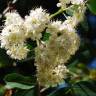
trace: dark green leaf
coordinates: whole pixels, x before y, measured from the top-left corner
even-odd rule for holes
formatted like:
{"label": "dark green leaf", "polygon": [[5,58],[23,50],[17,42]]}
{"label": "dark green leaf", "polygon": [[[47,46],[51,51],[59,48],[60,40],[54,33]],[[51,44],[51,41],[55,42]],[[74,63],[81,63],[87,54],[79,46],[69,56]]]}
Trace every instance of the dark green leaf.
{"label": "dark green leaf", "polygon": [[94,84],[96,84],[96,82],[94,83],[93,82],[95,81],[89,81],[91,82],[87,81],[81,81],[83,82],[76,83],[73,87],[74,92],[74,96],[96,96],[96,86]]}
{"label": "dark green leaf", "polygon": [[96,81],[81,81],[83,82],[79,82],[77,83],[72,86],[61,88],[57,90],[55,90],[48,95],[49,96],[96,96],[96,88],[95,84],[96,86]]}
{"label": "dark green leaf", "polygon": [[13,96],[37,96],[35,95],[34,94],[34,89],[33,88],[30,90],[20,90],[16,92]]}
{"label": "dark green leaf", "polygon": [[88,5],[89,10],[94,14],[96,14],[96,0],[89,0]]}
{"label": "dark green leaf", "polygon": [[13,96],[40,96],[38,94],[38,90],[36,86],[35,87],[29,90],[19,90],[15,93],[14,94]]}
{"label": "dark green leaf", "polygon": [[8,66],[13,63],[13,60],[8,57],[10,56],[7,55],[5,50],[0,48],[0,67],[3,67]]}
{"label": "dark green leaf", "polygon": [[28,53],[27,58],[19,62],[30,60],[34,59],[35,55],[35,51],[34,50],[36,46],[37,46],[36,41],[31,41],[33,40],[29,39],[27,41],[26,47],[27,45],[27,47],[30,51]]}
{"label": "dark green leaf", "polygon": [[65,96],[63,95],[67,96],[64,94],[69,90],[66,88],[61,88],[61,89],[53,91],[53,92],[48,95],[49,96]]}
{"label": "dark green leaf", "polygon": [[27,89],[33,88],[36,83],[36,78],[34,76],[28,77],[15,73],[11,73],[13,74],[10,74],[4,77],[6,78],[4,79],[6,83],[6,88],[12,89],[13,88]]}
{"label": "dark green leaf", "polygon": [[4,96],[5,91],[6,91],[5,87],[0,85],[0,96]]}
{"label": "dark green leaf", "polygon": [[43,41],[47,41],[49,38],[51,34],[48,32],[44,32],[42,38]]}
{"label": "dark green leaf", "polygon": [[27,40],[27,44],[26,44],[28,49],[32,50],[33,49],[37,46],[36,41],[31,41],[33,40],[29,39]]}
{"label": "dark green leaf", "polygon": [[48,95],[46,96],[74,96],[73,91],[72,91],[70,86],[66,84],[61,85],[63,84],[60,85],[56,88]]}

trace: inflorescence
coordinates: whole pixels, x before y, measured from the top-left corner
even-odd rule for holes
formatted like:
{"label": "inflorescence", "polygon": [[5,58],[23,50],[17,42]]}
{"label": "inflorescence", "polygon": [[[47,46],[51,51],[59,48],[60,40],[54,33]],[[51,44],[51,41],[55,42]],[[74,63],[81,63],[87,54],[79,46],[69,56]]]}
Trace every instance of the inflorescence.
{"label": "inflorescence", "polygon": [[[76,32],[76,27],[78,23],[82,20],[83,20],[85,9],[85,4],[83,0],[59,0],[60,2],[56,5],[59,7],[61,7],[61,9],[66,9],[70,11],[71,10],[73,14],[70,16],[71,15],[66,16],[66,20],[64,21],[55,20],[55,21],[50,19],[51,15],[45,11],[45,10],[40,7],[30,11],[30,14],[26,16],[25,17],[24,19],[20,17],[20,16],[17,11],[5,13],[7,14],[4,16],[6,17],[5,24],[3,29],[0,35],[1,47],[5,49],[7,54],[12,58],[15,59],[21,60],[26,58],[28,53],[30,51],[27,47],[26,40],[29,38],[37,42],[37,46],[35,49],[35,65],[37,68],[37,79],[40,85],[45,86],[56,86],[56,85],[61,83],[65,81],[63,80],[66,79],[68,73],[70,72],[65,65],[65,64],[69,59],[72,56],[70,55],[74,55],[76,51],[79,47],[80,43],[80,39],[77,33]],[[49,33],[50,35],[48,40],[46,41],[42,41],[42,32],[44,32],[44,31]],[[71,3],[70,7],[66,5],[70,4]],[[73,7],[73,11],[72,9]]]}

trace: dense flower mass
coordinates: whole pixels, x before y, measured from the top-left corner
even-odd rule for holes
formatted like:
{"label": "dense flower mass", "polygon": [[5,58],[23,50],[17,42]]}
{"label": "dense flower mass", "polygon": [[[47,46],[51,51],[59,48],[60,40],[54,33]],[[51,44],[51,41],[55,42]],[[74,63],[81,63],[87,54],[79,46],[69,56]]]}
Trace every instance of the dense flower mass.
{"label": "dense flower mass", "polygon": [[[78,23],[82,20],[83,20],[85,9],[84,1],[82,0],[58,0],[61,2],[57,5],[62,8],[65,9],[72,11],[73,14],[66,16],[65,15],[66,19],[67,20],[63,21],[55,20],[57,21],[51,20],[52,16],[40,7],[30,11],[29,15],[25,16],[25,17],[23,20],[20,16],[16,11],[12,12],[8,12],[5,16],[6,18],[5,22],[4,27],[0,35],[1,47],[5,49],[7,54],[12,58],[15,59],[21,60],[26,58],[29,51],[30,51],[27,46],[26,41],[28,39],[32,39],[30,40],[36,41],[37,45],[35,49],[35,65],[37,69],[37,79],[40,85],[45,86],[55,86],[59,84],[60,83],[64,82],[64,80],[67,76],[67,72],[68,74],[70,72],[64,64],[70,59],[71,55],[74,55],[77,50],[79,47],[80,43],[80,39],[77,33],[76,32],[76,27]],[[47,41],[42,39],[43,35],[43,33],[46,33],[47,31],[50,35]],[[68,3],[70,5],[70,3],[76,7],[72,6],[73,9],[70,9],[71,8],[69,5],[69,10],[67,7]]]}
{"label": "dense flower mass", "polygon": [[[26,38],[25,35],[26,30],[25,29],[23,25],[24,21],[17,12],[8,13],[10,12],[6,13],[5,17],[6,17],[4,29],[2,31],[0,41],[1,39],[1,47],[6,49],[7,50],[7,54],[11,56],[11,58],[18,59],[20,60],[25,58],[27,55],[28,50],[29,49],[25,48],[25,44],[24,43]],[[21,50],[23,51],[20,51]]]}
{"label": "dense flower mass", "polygon": [[5,26],[14,25],[22,25],[22,24],[24,21],[23,20],[17,12],[16,11],[14,12],[9,12],[5,14],[6,19],[5,22]]}
{"label": "dense flower mass", "polygon": [[25,22],[24,23],[27,29],[27,33],[26,34],[28,37],[34,39],[32,40],[40,39],[42,36],[41,32],[45,29],[46,26],[49,21],[49,14],[45,12],[45,9],[44,11],[41,7],[34,10],[31,10],[29,16],[26,16],[25,18]]}
{"label": "dense flower mass", "polygon": [[[63,22],[63,23],[60,21],[54,21],[49,24],[47,29],[45,30],[48,32],[50,32],[51,36],[50,36],[48,41],[47,42],[47,43],[40,44],[40,46],[36,48],[36,56],[35,61],[36,59],[36,64],[35,64],[37,67],[37,76],[39,81],[42,86],[46,85],[46,86],[50,85],[54,85],[53,86],[58,84],[64,82],[63,79],[67,78],[66,77],[67,72],[68,74],[68,70],[65,66],[64,68],[65,65],[62,65],[68,61],[71,55],[75,54],[75,53],[79,46],[80,42],[79,36],[75,33],[75,30],[73,25],[70,25],[70,26]],[[60,74],[58,76],[57,73]],[[68,29],[72,28],[71,29],[71,30]],[[60,67],[61,65],[62,67],[62,68]],[[50,74],[48,73],[49,71],[50,73]],[[47,75],[46,76],[46,77],[43,76]],[[58,72],[56,73],[53,72]]]}
{"label": "dense flower mass", "polygon": [[71,0],[72,4],[77,4],[77,5],[85,3],[84,2],[84,0]]}
{"label": "dense flower mass", "polygon": [[19,44],[15,45],[14,43],[14,45],[10,47],[7,51],[7,54],[11,56],[9,57],[20,60],[26,58],[27,56],[28,51],[29,51],[25,45],[23,44]]}
{"label": "dense flower mass", "polygon": [[57,5],[59,7],[63,6],[61,7],[66,8],[68,6],[66,5],[70,3],[70,0],[59,0],[59,4],[58,2]]}
{"label": "dense flower mass", "polygon": [[[57,54],[56,56],[56,52],[57,50],[47,48],[43,48],[43,45],[41,48],[37,48],[36,51],[36,64],[35,64],[37,68],[37,74],[38,80],[40,84],[40,85],[48,87],[49,86],[54,86],[65,81],[63,80],[65,79],[68,72],[69,72],[68,70],[62,62],[64,61],[60,60],[61,59],[60,57],[62,56],[57,56],[62,54]],[[62,58],[64,60],[65,58],[66,57]]]}
{"label": "dense flower mass", "polygon": [[59,4],[58,2],[57,6],[60,7],[66,8],[68,4],[72,3],[72,4],[76,5],[80,5],[84,4],[84,0],[59,0]]}
{"label": "dense flower mass", "polygon": [[40,85],[48,87],[50,86],[54,86],[53,87],[57,85],[58,84],[63,83],[65,78],[67,77],[67,74],[69,71],[66,67],[65,65],[58,65],[58,66],[54,68],[50,68],[43,65],[44,66],[39,67],[37,71],[37,74],[38,80],[40,84]]}
{"label": "dense flower mass", "polygon": [[18,44],[24,42],[25,38],[24,33],[24,31],[21,26],[11,25],[7,26],[2,30],[1,37],[2,35],[1,42],[1,47],[5,47],[6,49],[11,48],[9,47],[15,44]]}
{"label": "dense flower mass", "polygon": [[[45,29],[46,25],[49,21],[49,14],[46,13],[45,10],[44,11],[41,7],[34,10],[31,10],[30,14],[28,15],[30,16],[26,16],[25,19],[25,20],[21,18],[19,14],[15,11],[13,12],[9,12],[5,14],[6,19],[5,22],[4,29],[3,29],[0,37],[1,43],[1,47],[6,49],[7,50],[7,54],[11,56],[12,58],[21,60],[25,58],[26,58],[27,54],[30,51],[26,48],[28,47],[25,47],[26,44],[25,43],[27,38],[32,38],[32,40],[40,39],[42,36],[41,32]],[[18,47],[21,46],[21,48]],[[23,49],[22,50],[22,51],[19,50]]]}

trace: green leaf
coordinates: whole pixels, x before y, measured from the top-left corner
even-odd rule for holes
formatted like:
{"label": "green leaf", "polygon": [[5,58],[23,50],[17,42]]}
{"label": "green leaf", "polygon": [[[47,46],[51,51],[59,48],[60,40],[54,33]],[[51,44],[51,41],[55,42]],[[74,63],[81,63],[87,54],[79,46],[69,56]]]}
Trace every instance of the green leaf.
{"label": "green leaf", "polygon": [[96,0],[89,0],[88,5],[87,5],[89,9],[92,13],[96,15]]}
{"label": "green leaf", "polygon": [[6,53],[6,51],[5,50],[0,48],[0,67],[10,66],[8,65],[13,64],[13,60],[10,58],[9,57]]}
{"label": "green leaf", "polygon": [[[50,93],[48,96],[64,96],[65,95],[65,92],[67,91],[67,88],[62,88],[58,90],[53,91],[52,93]],[[66,90],[66,91],[65,90]]]}
{"label": "green leaf", "polygon": [[73,16],[74,12],[77,11],[78,7],[78,5],[75,5],[73,6],[67,10],[66,11],[67,14],[71,16]]}
{"label": "green leaf", "polygon": [[[63,86],[63,88],[61,84],[58,89],[58,87],[56,88],[54,89],[56,90],[54,90],[49,94],[46,96],[73,96],[71,89],[70,91],[70,86],[69,85],[67,86]],[[61,87],[60,88],[60,86],[61,86]]]}
{"label": "green leaf", "polygon": [[34,88],[27,90],[18,90],[14,93],[15,94],[11,96],[38,96],[38,90],[36,85]]}
{"label": "green leaf", "polygon": [[37,96],[35,95],[34,94],[34,89],[33,88],[30,90],[20,90],[16,92],[13,96]]}
{"label": "green leaf", "polygon": [[49,38],[51,34],[48,32],[43,32],[42,40],[45,41],[47,41]]}
{"label": "green leaf", "polygon": [[21,62],[24,61],[33,60],[35,56],[35,50],[34,52],[36,45],[37,47],[36,41],[34,41],[30,39],[28,39],[26,45],[29,50],[30,50],[27,55],[27,58],[23,60],[19,61]]}
{"label": "green leaf", "polygon": [[[94,81],[82,81],[82,82],[77,83],[73,86],[73,90],[74,90],[74,96],[96,96],[96,86],[95,85],[96,85],[96,82],[94,83]],[[94,84],[95,84],[95,85]]]}
{"label": "green leaf", "polygon": [[16,88],[25,89],[29,89],[33,88],[36,83],[36,77],[33,76],[29,77],[24,76],[16,73],[11,73],[13,74],[8,74],[7,77],[6,75],[4,79],[6,83],[6,86],[5,87],[9,89]]}
{"label": "green leaf", "polygon": [[4,86],[8,89],[18,88],[23,89],[30,89],[34,87],[33,85],[29,86],[31,85],[20,84],[20,83],[11,82],[7,82],[6,86]]}
{"label": "green leaf", "polygon": [[92,91],[96,93],[96,88],[95,84],[96,86],[96,81],[92,80],[86,82],[82,82],[82,84]]}
{"label": "green leaf", "polygon": [[33,49],[37,46],[36,41],[33,41],[29,39],[27,40],[27,44],[26,44],[28,49],[32,50]]}
{"label": "green leaf", "polygon": [[0,85],[0,96],[4,96],[5,91],[6,91],[5,87]]}
{"label": "green leaf", "polygon": [[73,85],[67,86],[69,87],[64,87],[57,90],[55,90],[48,95],[46,96],[96,96],[96,88],[95,84],[96,86],[96,81],[90,81],[92,80],[88,81],[85,81],[79,82]]}

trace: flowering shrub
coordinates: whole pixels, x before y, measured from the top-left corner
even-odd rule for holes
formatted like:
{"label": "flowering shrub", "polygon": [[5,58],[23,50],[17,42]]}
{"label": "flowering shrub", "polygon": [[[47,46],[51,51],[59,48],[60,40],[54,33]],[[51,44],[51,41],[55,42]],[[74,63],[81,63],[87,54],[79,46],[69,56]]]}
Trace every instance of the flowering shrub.
{"label": "flowering shrub", "polygon": [[[10,90],[8,96],[22,96],[23,96],[21,91],[26,90],[30,91],[27,93],[23,93],[25,94],[24,96],[31,96],[32,92],[32,90],[36,90],[38,94],[33,96],[41,96],[41,93],[45,91],[47,89],[51,87],[56,87],[64,83],[67,84],[68,82],[69,86],[67,91],[62,94],[66,94],[64,96],[68,93],[69,95],[70,91],[70,83],[72,83],[72,86],[77,82],[84,80],[77,77],[80,76],[76,73],[72,72],[72,70],[67,65],[68,61],[74,56],[78,49],[79,49],[81,40],[79,35],[77,33],[77,27],[79,23],[84,21],[84,19],[85,15],[84,15],[88,5],[91,10],[93,11],[91,7],[92,7],[90,2],[89,4],[88,1],[80,0],[59,0],[58,4],[57,2],[57,7],[59,7],[59,9],[56,13],[52,14],[48,13],[47,10],[46,10],[41,7],[36,8],[31,10],[28,15],[26,15],[23,19],[16,10],[6,11],[8,12],[4,13],[5,18],[4,25],[0,34],[0,38],[1,46],[2,49],[6,50],[6,54],[16,63],[16,61],[22,61],[32,57],[33,60],[34,58],[34,65],[36,68],[36,72],[35,76],[25,77],[19,74],[15,73],[10,74],[5,77],[5,81],[6,85],[4,85],[3,89],[6,90]],[[65,19],[66,20],[54,20],[53,18],[59,14],[63,14]],[[32,47],[34,45],[30,45],[30,42],[34,42],[36,46]],[[62,96],[60,95],[55,95],[53,92],[53,95],[47,95],[50,96]],[[21,92],[20,95],[18,95],[19,91]],[[28,41],[29,39],[30,41],[29,43]],[[29,55],[30,53],[31,51],[31,55]],[[20,91],[20,89],[24,89],[22,90]]]}

